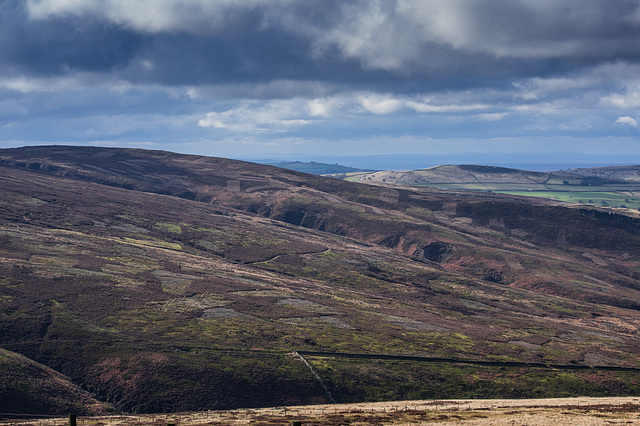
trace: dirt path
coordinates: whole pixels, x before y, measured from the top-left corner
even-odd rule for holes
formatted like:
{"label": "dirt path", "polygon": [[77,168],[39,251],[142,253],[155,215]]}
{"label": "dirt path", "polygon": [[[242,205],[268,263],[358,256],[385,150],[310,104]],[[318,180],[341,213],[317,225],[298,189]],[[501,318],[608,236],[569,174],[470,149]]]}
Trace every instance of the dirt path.
{"label": "dirt path", "polygon": [[[378,403],[344,404],[233,410],[132,416],[79,417],[77,424],[109,426],[128,425],[166,425],[171,422],[176,425],[236,425],[289,426],[295,421],[300,421],[302,425],[392,425],[396,426],[437,424],[442,425],[585,425],[640,424],[640,397],[608,398],[585,398],[510,400],[453,400],[431,401],[401,401]],[[0,424],[59,426],[68,424],[67,418],[41,420],[5,421]]]}

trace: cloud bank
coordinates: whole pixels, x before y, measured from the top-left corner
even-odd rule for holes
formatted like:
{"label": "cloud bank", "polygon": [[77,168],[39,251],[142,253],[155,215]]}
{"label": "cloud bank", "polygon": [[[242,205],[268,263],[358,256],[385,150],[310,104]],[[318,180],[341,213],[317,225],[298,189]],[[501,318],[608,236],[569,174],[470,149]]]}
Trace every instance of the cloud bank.
{"label": "cloud bank", "polygon": [[[307,149],[336,149],[342,141],[369,140],[372,151],[381,153],[440,150],[436,142],[458,141],[451,149],[483,149],[483,141],[507,137],[522,149],[533,149],[527,141],[581,139],[593,151],[637,149],[620,125],[632,126],[640,108],[640,6],[636,0],[297,0],[219,0],[0,0],[0,144],[9,145],[47,142],[147,144],[161,148],[168,146],[210,154],[241,156],[249,149],[267,152]],[[538,144],[540,151],[552,145]]]}

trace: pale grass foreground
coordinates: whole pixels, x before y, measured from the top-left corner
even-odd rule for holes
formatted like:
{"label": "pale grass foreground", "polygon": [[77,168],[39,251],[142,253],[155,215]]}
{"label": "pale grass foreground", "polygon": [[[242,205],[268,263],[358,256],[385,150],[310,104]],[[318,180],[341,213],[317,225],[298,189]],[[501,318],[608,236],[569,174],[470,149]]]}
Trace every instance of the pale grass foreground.
{"label": "pale grass foreground", "polygon": [[[267,426],[290,425],[295,421],[301,421],[303,425],[425,425],[429,424],[448,425],[578,425],[640,424],[640,397],[622,397],[592,398],[575,398],[506,400],[497,399],[489,400],[395,401],[391,402],[302,406],[185,413],[91,417],[78,417],[77,425],[115,426],[120,425],[166,425],[170,423],[177,425],[258,425]],[[40,419],[2,421],[0,424],[62,426],[68,424],[68,418]]]}

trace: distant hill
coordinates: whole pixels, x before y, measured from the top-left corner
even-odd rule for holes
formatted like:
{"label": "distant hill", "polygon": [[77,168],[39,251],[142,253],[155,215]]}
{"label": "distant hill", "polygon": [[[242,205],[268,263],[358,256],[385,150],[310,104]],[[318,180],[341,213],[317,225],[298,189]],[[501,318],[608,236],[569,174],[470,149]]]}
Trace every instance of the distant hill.
{"label": "distant hill", "polygon": [[539,172],[492,166],[472,165],[443,165],[419,170],[397,171],[381,171],[370,173],[361,173],[345,176],[346,180],[386,185],[403,185],[447,189],[497,192],[514,195],[545,198],[567,203],[599,205],[610,207],[627,208],[636,210],[640,208],[640,196],[636,196],[636,192],[640,192],[640,166],[618,166]]}
{"label": "distant hill", "polygon": [[312,161],[309,162],[293,161],[286,162],[264,163],[265,164],[306,173],[318,175],[340,174],[349,173],[371,171],[373,170],[358,169],[337,164],[320,163]]}
{"label": "distant hill", "polygon": [[[0,150],[0,347],[51,368],[98,399],[126,412],[157,412],[382,400],[499,397],[543,397],[577,395],[637,395],[640,391],[640,273],[640,220],[613,209],[559,204],[551,201],[476,191],[356,183],[248,162],[159,151],[89,147],[50,146]],[[508,175],[524,184],[540,185],[540,175],[502,169],[467,166],[446,169],[452,176],[508,182]],[[25,366],[11,361],[0,366],[0,389],[9,389],[9,398],[18,395],[14,379]]]}
{"label": "distant hill", "polygon": [[570,169],[565,171],[568,173],[584,176],[591,176],[611,180],[616,180],[636,182],[640,182],[640,165],[631,165],[627,166],[613,166],[605,167],[583,168]]}
{"label": "distant hill", "polygon": [[425,169],[404,171],[380,171],[361,175],[359,179],[362,182],[399,184],[410,185],[435,184],[474,184],[479,183],[524,184],[530,185],[535,188],[547,181],[550,173],[524,171],[515,169],[491,166],[459,165],[442,165]]}
{"label": "distant hill", "polygon": [[473,153],[451,154],[397,154],[341,156],[335,154],[327,155],[307,156],[303,158],[288,156],[277,159],[242,158],[245,160],[262,163],[272,163],[288,161],[313,161],[332,164],[337,163],[363,169],[386,170],[414,170],[448,164],[463,164],[486,165],[508,168],[545,172],[577,168],[612,166],[635,164],[640,164],[640,156],[632,154],[619,155],[568,153],[556,153],[551,158],[548,153],[530,153]]}

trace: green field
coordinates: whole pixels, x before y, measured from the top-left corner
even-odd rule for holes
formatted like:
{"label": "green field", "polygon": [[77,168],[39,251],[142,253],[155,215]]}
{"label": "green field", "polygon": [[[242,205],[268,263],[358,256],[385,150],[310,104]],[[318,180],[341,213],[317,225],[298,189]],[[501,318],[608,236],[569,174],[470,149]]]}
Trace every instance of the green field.
{"label": "green field", "polygon": [[622,183],[611,185],[601,185],[597,186],[579,185],[572,183],[548,183],[552,180],[545,183],[488,183],[484,182],[423,184],[418,186],[426,186],[441,189],[480,191],[486,191],[512,195],[543,198],[551,199],[563,202],[635,209],[640,209],[640,185],[634,182],[626,184]]}
{"label": "green field", "polygon": [[513,195],[545,198],[552,199],[564,202],[584,204],[599,205],[611,207],[618,207],[636,209],[640,209],[640,192],[638,187],[634,187],[633,190],[619,191],[603,191],[591,190],[587,187],[577,187],[562,185],[552,185],[555,187],[567,188],[565,189],[556,188],[545,191],[511,191],[493,190],[496,192]]}
{"label": "green field", "polygon": [[507,191],[519,191],[523,192],[532,191],[544,191],[548,189],[544,184],[532,183],[490,183],[474,182],[472,183],[447,183],[415,185],[418,186],[427,186],[442,189],[486,191],[500,192]]}
{"label": "green field", "polygon": [[640,186],[636,183],[597,186],[577,185],[573,184],[501,183],[488,183],[476,182],[474,183],[450,183],[427,184],[419,185],[441,189],[481,191],[486,191],[512,195],[552,199],[563,202],[635,209],[640,209]]}

